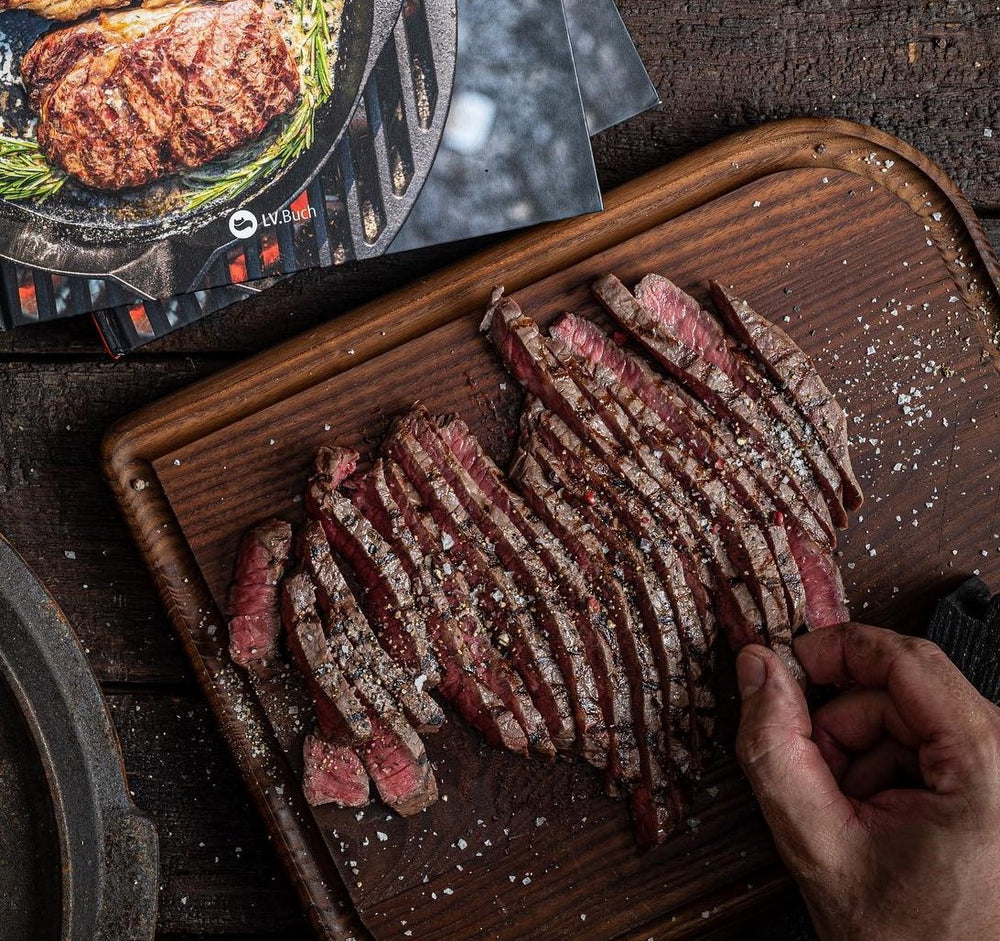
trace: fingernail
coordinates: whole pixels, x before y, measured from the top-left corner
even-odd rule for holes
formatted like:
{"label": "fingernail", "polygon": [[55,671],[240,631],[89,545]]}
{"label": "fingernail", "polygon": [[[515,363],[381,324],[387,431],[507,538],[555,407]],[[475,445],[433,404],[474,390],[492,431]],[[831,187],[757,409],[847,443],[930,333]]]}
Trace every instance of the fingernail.
{"label": "fingernail", "polygon": [[736,666],[738,686],[742,699],[754,694],[764,685],[767,675],[767,669],[764,660],[756,653],[744,650],[737,657]]}

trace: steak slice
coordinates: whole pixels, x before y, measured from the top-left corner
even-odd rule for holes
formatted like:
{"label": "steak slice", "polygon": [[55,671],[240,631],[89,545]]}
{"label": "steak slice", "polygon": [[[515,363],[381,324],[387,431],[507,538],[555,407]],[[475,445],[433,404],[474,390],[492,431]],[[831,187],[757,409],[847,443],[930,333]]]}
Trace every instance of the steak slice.
{"label": "steak slice", "polygon": [[373,727],[366,710],[351,685],[344,676],[328,643],[325,631],[316,607],[315,589],[308,575],[300,572],[285,579],[282,585],[282,610],[288,646],[297,667],[304,677],[315,704],[320,727],[324,737],[333,741],[345,740],[356,747],[372,739]]}
{"label": "steak slice", "polygon": [[440,562],[457,568],[470,586],[495,643],[519,673],[537,709],[544,719],[553,744],[558,751],[570,750],[576,741],[576,731],[566,682],[546,636],[530,616],[529,601],[521,588],[501,566],[480,535],[463,504],[421,449],[412,455],[406,448],[399,450],[397,463],[440,531]]}
{"label": "steak slice", "polygon": [[[326,618],[331,644],[352,648],[363,669],[378,680],[392,698],[394,707],[404,712],[418,732],[434,732],[446,721],[441,708],[421,685],[419,689],[413,680],[388,654],[379,644],[371,627],[359,608],[352,592],[334,559],[324,528],[320,522],[313,520],[307,523],[299,538],[300,556],[314,583],[320,608]],[[348,679],[354,679],[349,672]]]}
{"label": "steak slice", "polygon": [[[747,381],[740,379],[735,382],[729,374],[667,333],[669,327],[634,297],[613,275],[606,275],[594,283],[593,291],[610,315],[619,323],[676,379],[700,398],[718,414],[734,422],[761,448],[771,449],[789,470],[798,489],[810,501],[824,499],[835,525],[845,527],[847,520],[840,498],[840,478],[825,452],[797,414],[773,387],[764,395],[754,398],[748,391]],[[686,309],[695,314],[702,310],[695,302]]]}
{"label": "steak slice", "polygon": [[291,525],[281,520],[269,519],[253,527],[244,535],[238,551],[233,582],[229,594],[229,652],[233,661],[242,666],[273,658],[277,650],[277,642],[281,632],[278,587],[289,560],[292,543]]}
{"label": "steak slice", "polygon": [[596,413],[570,376],[561,369],[541,337],[533,320],[522,315],[519,307],[508,298],[496,298],[484,324],[491,327],[493,340],[512,374],[547,406],[557,413],[590,449],[614,466],[628,467],[630,472],[625,478],[669,532],[679,534],[690,547],[703,546],[706,551],[698,560],[713,568],[713,577],[703,587],[716,598],[720,621],[725,625],[731,641],[736,647],[751,642],[766,642],[766,631],[761,614],[742,579],[732,572],[726,554],[708,520],[689,519],[683,508],[685,497],[669,482],[654,477],[646,470],[654,459],[640,446],[633,461],[630,451],[620,446],[613,432]]}
{"label": "steak slice", "polygon": [[605,684],[601,692],[601,704],[609,730],[611,749],[608,773],[626,784],[638,779],[641,765],[637,740],[638,732],[632,714],[632,702],[621,643],[634,644],[629,623],[622,624],[619,614],[606,606],[593,581],[583,575],[558,538],[510,487],[500,470],[486,454],[467,426],[460,418],[437,421],[437,436],[459,466],[451,469],[457,478],[467,477],[481,492],[515,527],[550,575],[574,617],[596,677]]}
{"label": "steak slice", "polygon": [[846,415],[823,381],[809,357],[781,327],[767,320],[750,307],[746,300],[736,297],[714,280],[710,285],[714,299],[727,324],[735,335],[752,350],[780,388],[785,390],[822,441],[840,475],[845,505],[850,510],[857,510],[863,505],[863,495],[853,469],[849,452]]}
{"label": "steak slice", "polygon": [[851,620],[840,572],[831,553],[824,547],[819,546],[793,529],[789,531],[789,542],[801,573],[806,595],[806,621],[811,630],[844,623]]}
{"label": "steak slice", "polygon": [[395,660],[404,666],[417,678],[423,676],[427,686],[433,688],[440,681],[440,670],[426,632],[426,613],[420,599],[415,597],[411,583],[399,558],[377,530],[337,488],[356,468],[357,453],[344,449],[320,448],[316,458],[316,472],[310,481],[306,495],[307,512],[322,523],[330,543],[348,563],[364,589],[363,601],[371,623],[375,626],[379,641]]}
{"label": "steak slice", "polygon": [[577,356],[609,371],[611,378],[632,391],[682,438],[689,442],[699,457],[715,464],[720,473],[751,503],[797,524],[808,537],[818,544],[834,546],[836,532],[824,501],[820,500],[813,506],[791,485],[786,467],[773,461],[769,451],[747,452],[745,438],[742,446],[737,439],[738,433],[727,420],[711,413],[702,402],[688,393],[673,381],[655,372],[643,359],[623,349],[594,323],[572,314],[565,314],[550,328],[550,332],[564,342]]}
{"label": "steak slice", "polygon": [[[603,385],[556,339],[547,344],[557,364],[568,374],[604,424],[621,444],[632,452],[643,470],[671,492],[678,507],[696,532],[722,578],[731,581],[742,577],[750,589],[762,616],[768,637],[776,643],[790,641],[789,611],[785,604],[781,574],[763,533],[720,480],[714,466],[707,467],[682,448],[676,447],[670,434],[660,434],[651,444],[644,441],[640,431],[646,425],[643,419],[654,420],[634,395],[617,384]],[[631,412],[621,404],[623,399],[636,411]]]}
{"label": "steak slice", "polygon": [[[586,521],[567,499],[562,479],[540,464],[531,451],[519,450],[511,469],[511,476],[529,503],[560,539],[581,569],[588,574],[621,625],[621,646],[625,656],[640,763],[641,780],[632,789],[632,808],[638,843],[645,848],[664,842],[675,828],[685,802],[681,789],[666,769],[673,757],[663,726],[663,685],[647,635],[663,633],[677,644],[676,629],[664,590],[649,588],[636,552],[621,552],[618,538],[608,539],[603,524]],[[632,623],[632,610],[643,614],[643,625]]]}
{"label": "steak slice", "polygon": [[366,806],[370,801],[370,781],[359,756],[353,748],[331,742],[317,735],[310,734],[305,737],[303,745],[303,789],[307,802],[313,807],[331,803],[341,807],[357,808]]}
{"label": "steak slice", "polygon": [[[404,817],[419,812],[437,799],[437,786],[421,739],[402,714],[374,671],[338,628],[345,612],[332,607],[325,621],[323,639],[329,658],[364,708],[371,727],[371,737],[357,744],[358,752],[383,801]],[[297,612],[308,608],[316,615],[316,589],[309,574],[303,571],[285,581],[285,592],[290,608]],[[348,604],[353,610],[355,603],[352,595]]]}
{"label": "steak slice", "polygon": [[543,631],[564,680],[577,731],[576,748],[585,759],[599,769],[607,768],[609,757],[609,732],[600,705],[600,689],[584,645],[573,619],[555,600],[559,590],[531,552],[524,554],[524,540],[510,521],[492,512],[494,508],[474,489],[470,489],[437,465],[432,441],[427,440],[428,418],[425,412],[413,410],[398,421],[383,446],[385,452],[399,462],[418,489],[446,489],[466,511],[473,531],[462,537],[488,541],[488,555],[495,558],[494,568],[510,572],[519,588],[529,615]]}
{"label": "steak slice", "polygon": [[[785,527],[787,546],[779,546],[770,527],[772,550],[777,554],[787,548],[795,562],[796,571],[784,570],[783,581],[790,596],[795,581],[794,599],[788,598],[792,625],[801,624],[802,616],[810,627],[830,624],[831,618],[846,611],[839,573],[829,555],[830,543],[814,526],[808,532],[801,522],[809,517],[802,511],[793,516],[769,504],[765,493],[753,488],[754,473],[732,479],[733,467],[739,464],[738,444],[716,419],[713,427],[721,432],[714,438],[711,424],[700,422],[706,438],[700,441],[693,429],[685,443],[705,460],[714,460],[714,466],[759,513],[762,523],[767,513],[773,513],[772,519]],[[551,330],[581,357],[605,370],[607,375],[599,373],[608,385],[622,383],[635,390],[649,408],[640,415],[632,408],[632,415],[644,425],[653,424],[647,411],[652,410],[680,435],[685,434],[685,404],[701,405],[679,390],[676,402],[668,400],[674,384],[656,376],[637,358],[621,350],[596,325],[567,313]]]}
{"label": "steak slice", "polygon": [[421,545],[403,519],[404,513],[389,494],[381,459],[368,475],[350,481],[351,496],[354,503],[392,545],[407,568],[415,589],[428,597],[435,611],[428,628],[442,672],[442,679],[438,689],[469,723],[482,732],[490,743],[525,755],[528,750],[528,741],[524,730],[513,713],[483,678],[484,668],[473,655],[466,637],[474,638],[479,624],[469,624],[447,599],[441,586],[443,574],[432,558],[424,555]]}
{"label": "steak slice", "polygon": [[45,34],[24,56],[20,73],[39,116],[37,140],[46,157],[88,187],[113,191],[136,187],[177,171],[201,166],[260,136],[271,120],[289,111],[299,95],[300,78],[297,65],[276,24],[254,0],[176,3],[154,9],[145,6],[102,16]]}

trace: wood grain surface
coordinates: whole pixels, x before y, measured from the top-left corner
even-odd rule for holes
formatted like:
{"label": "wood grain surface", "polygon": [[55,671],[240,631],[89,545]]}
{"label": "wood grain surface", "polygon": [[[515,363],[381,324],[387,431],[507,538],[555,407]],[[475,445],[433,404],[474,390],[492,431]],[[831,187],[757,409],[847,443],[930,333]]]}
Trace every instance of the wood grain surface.
{"label": "wood grain surface", "polygon": [[[306,937],[305,917],[207,707],[158,596],[99,473],[99,440],[112,421],[173,391],[447,266],[497,239],[486,239],[296,275],[273,289],[152,345],[121,364],[108,363],[86,318],[0,334],[0,527],[48,585],[82,637],[94,667],[110,695],[137,801],[162,821],[161,941],[196,941],[223,936],[234,941],[282,941]],[[617,0],[663,102],[662,107],[596,137],[594,160],[606,190],[724,136],[774,118],[812,115],[851,118],[891,132],[920,149],[962,188],[995,244],[1000,244],[1000,105],[993,78],[1000,69],[1000,11],[987,0],[916,0],[905,5],[718,1]],[[733,919],[735,936],[797,941],[808,936],[800,905],[785,895],[777,917]],[[941,580],[970,574],[982,561],[972,552],[933,573]]]}
{"label": "wood grain surface", "polygon": [[252,684],[227,663],[217,606],[230,577],[236,541],[248,523],[274,512],[294,518],[309,458],[322,441],[371,448],[391,415],[419,398],[435,411],[459,411],[502,461],[520,400],[477,328],[490,287],[504,282],[527,310],[545,323],[566,308],[594,312],[586,287],[596,275],[612,269],[629,282],[654,269],[703,295],[706,278],[721,278],[790,331],[817,363],[849,412],[857,467],[869,500],[842,541],[840,559],[854,612],[876,621],[910,627],[957,574],[976,567],[988,578],[1000,574],[1000,535],[992,532],[998,489],[988,478],[999,421],[989,386],[997,381],[995,264],[969,207],[931,163],[887,135],[839,122],[804,121],[774,125],[721,143],[618,190],[604,214],[538,230],[171,397],[119,425],[106,442],[107,472],[193,664],[275,839],[321,932],[338,939],[365,926],[375,937],[495,937],[596,938],[652,932],[678,938],[725,928],[783,887],[765,831],[726,749],[704,781],[688,828],[664,847],[643,856],[635,852],[625,807],[600,795],[598,779],[577,763],[545,768],[485,748],[456,722],[427,742],[447,799],[410,822],[372,809],[361,815],[325,809],[309,816],[297,791],[295,751],[286,757],[265,716],[280,717],[286,701],[274,682]]}

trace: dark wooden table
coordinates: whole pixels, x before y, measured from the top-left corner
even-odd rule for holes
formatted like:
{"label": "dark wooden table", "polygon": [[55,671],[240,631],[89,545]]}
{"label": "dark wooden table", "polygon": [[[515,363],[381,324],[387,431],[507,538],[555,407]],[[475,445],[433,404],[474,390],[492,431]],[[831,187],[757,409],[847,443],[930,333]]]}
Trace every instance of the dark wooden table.
{"label": "dark wooden table", "polygon": [[[466,243],[338,269],[308,272],[115,364],[108,362],[86,320],[0,333],[0,529],[47,583],[78,632],[107,696],[118,728],[136,801],[156,816],[160,831],[162,870],[158,939],[183,941],[212,936],[264,939],[309,937],[307,925],[198,690],[136,551],[99,474],[99,442],[112,421],[193,381],[470,253],[478,246]],[[1000,64],[1000,13],[995,3],[975,0],[897,4],[707,0],[629,0],[618,4],[664,101],[660,108],[597,137],[594,150],[602,184],[606,189],[736,130],[776,118],[829,115],[872,124],[905,139],[938,162],[967,195],[996,245],[1000,242],[1000,97],[994,83]],[[791,937],[795,917],[779,918],[756,936]]]}

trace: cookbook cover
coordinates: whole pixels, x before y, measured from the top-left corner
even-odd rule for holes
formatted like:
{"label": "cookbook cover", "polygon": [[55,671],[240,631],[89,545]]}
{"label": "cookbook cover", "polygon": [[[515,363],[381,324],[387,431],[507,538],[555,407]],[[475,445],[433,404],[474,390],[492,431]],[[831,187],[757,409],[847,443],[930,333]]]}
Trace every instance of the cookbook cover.
{"label": "cookbook cover", "polygon": [[[565,22],[558,2],[514,3],[504,0],[489,4],[469,0],[459,5],[460,44],[454,94],[438,160],[424,169],[429,172],[428,193],[416,200],[401,234],[386,250],[390,251],[494,231],[597,208],[600,200],[582,120],[575,72],[580,71],[585,122],[589,134],[656,104],[656,96],[612,0],[567,0]],[[271,285],[277,276],[155,301],[127,300],[118,307],[95,315],[108,349],[120,354]],[[252,279],[274,270],[281,248],[273,239],[254,246],[252,238],[249,251],[235,258],[234,265]],[[35,277],[26,284],[6,284],[14,323],[49,319],[54,312],[17,303],[35,298]],[[329,264],[359,256],[340,238],[323,262]],[[394,34],[405,42],[406,23],[400,22]],[[443,219],[438,203],[447,201],[450,215]],[[550,139],[549,151],[539,146],[543,133]],[[569,162],[562,156],[567,150],[578,158]],[[505,35],[511,38],[503,44],[494,40]]]}
{"label": "cookbook cover", "polygon": [[187,0],[115,9],[123,0],[0,0],[0,255],[8,305],[60,308],[72,314],[207,289],[337,261],[337,247],[320,235],[324,228],[353,243],[356,257],[384,251],[409,208],[437,148],[448,108],[455,60],[455,0],[420,2],[396,0]]}

